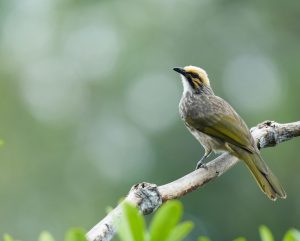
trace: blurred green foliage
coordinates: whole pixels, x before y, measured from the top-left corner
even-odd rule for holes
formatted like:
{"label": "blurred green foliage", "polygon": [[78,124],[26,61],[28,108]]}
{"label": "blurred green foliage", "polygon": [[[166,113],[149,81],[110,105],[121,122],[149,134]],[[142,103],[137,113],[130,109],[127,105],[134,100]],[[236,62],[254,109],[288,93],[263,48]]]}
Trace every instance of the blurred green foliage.
{"label": "blurred green foliage", "polygon": [[[180,219],[181,219],[183,210],[182,205],[179,201],[173,200],[174,201],[169,201],[161,206],[158,211],[154,215],[150,224],[149,231],[146,227],[144,216],[139,213],[138,209],[129,203],[123,203],[122,207],[123,211],[120,222],[118,224],[117,233],[121,241],[182,241],[191,231],[194,225],[192,221],[186,221],[179,223]],[[64,241],[86,241],[84,229],[75,228],[70,230],[66,233]],[[295,229],[289,229],[284,236],[282,241],[300,241],[300,232]],[[259,229],[260,237],[261,241],[274,241],[272,233],[266,226],[261,226]],[[39,235],[38,241],[55,241],[51,234],[45,231]],[[14,239],[9,235],[5,234],[2,241],[19,241]],[[197,241],[211,241],[208,237],[204,236],[200,236]],[[247,238],[240,237],[232,241],[247,241]]]}
{"label": "blurred green foliage", "polygon": [[272,234],[270,230],[265,226],[261,226],[259,230],[261,240],[264,241],[273,241],[274,239]]}
{"label": "blurred green foliage", "polygon": [[151,222],[149,230],[150,231],[146,230],[144,218],[138,211],[135,207],[128,203],[123,203],[123,214],[122,218],[118,232],[119,236],[122,241],[180,241],[189,233],[193,226],[192,222],[187,221],[179,224],[177,223],[180,221],[182,214],[182,204],[178,201],[171,201],[161,207],[156,213]]}
{"label": "blurred green foliage", "polygon": [[[66,234],[64,240],[65,241],[87,241],[87,239],[85,237],[85,233],[82,229],[76,228],[72,229],[70,229]],[[38,239],[38,241],[55,241],[55,240],[52,235],[48,232],[45,231],[41,233]],[[19,241],[12,238],[12,237],[6,234],[7,235],[4,235],[3,241]]]}
{"label": "blurred green foliage", "polygon": [[[145,227],[145,221],[143,216],[139,212],[137,208],[128,203],[123,203],[123,214],[117,231],[121,241],[179,241],[183,240],[193,227],[193,223],[190,221],[186,221],[182,223],[178,224],[182,216],[182,204],[178,201],[168,201],[167,203],[163,204],[155,214],[150,225],[149,232]],[[263,241],[274,241],[272,233],[268,227],[263,225],[259,228],[260,240]],[[300,241],[300,232],[295,229],[290,229],[283,237],[282,241]],[[200,236],[197,241],[211,241],[208,237],[204,236]],[[247,241],[245,237],[240,237],[232,241]]]}
{"label": "blurred green foliage", "polygon": [[[261,226],[259,229],[260,239],[262,241],[274,241],[273,235],[270,229],[265,226]],[[285,234],[282,240],[283,241],[300,241],[300,233],[298,230],[294,229],[289,229]],[[198,241],[209,241],[211,240],[207,237],[203,236],[198,239]],[[232,240],[235,241],[247,241],[247,239],[243,237],[239,237],[239,238]]]}
{"label": "blurred green foliage", "polygon": [[[193,170],[203,151],[200,145],[188,132],[178,116],[178,105],[182,89],[180,78],[172,71],[173,67],[193,64],[207,69],[214,92],[229,101],[251,127],[267,119],[285,122],[300,120],[299,41],[300,1],[262,0],[247,1],[225,0],[214,1],[200,0],[179,1],[175,0],[84,1],[80,0],[1,0],[0,8],[0,136],[6,143],[0,147],[0,234],[9,233],[24,240],[35,240],[40,230],[48,229],[54,237],[61,237],[69,226],[79,226],[89,229],[105,215],[104,206],[114,206],[133,184],[143,181],[162,184],[172,181]],[[290,227],[300,228],[300,210],[299,173],[300,139],[296,139],[262,151],[262,155],[287,191],[288,199],[272,203],[261,192],[243,164],[238,165],[213,183],[183,198],[186,209],[184,218],[194,221],[195,229],[186,239],[193,241],[200,235],[210,236],[212,240],[231,240],[238,235],[244,235],[251,240],[258,240],[259,236],[254,231],[262,222],[272,229],[276,238]]]}

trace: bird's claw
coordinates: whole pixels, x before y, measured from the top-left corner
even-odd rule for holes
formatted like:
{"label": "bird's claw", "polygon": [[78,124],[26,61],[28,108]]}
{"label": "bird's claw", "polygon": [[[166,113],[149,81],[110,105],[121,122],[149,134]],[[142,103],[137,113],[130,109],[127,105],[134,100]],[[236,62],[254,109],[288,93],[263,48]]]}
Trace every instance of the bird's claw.
{"label": "bird's claw", "polygon": [[202,160],[198,161],[198,162],[196,166],[196,170],[200,168],[208,169],[207,168],[207,167],[206,163],[202,162]]}

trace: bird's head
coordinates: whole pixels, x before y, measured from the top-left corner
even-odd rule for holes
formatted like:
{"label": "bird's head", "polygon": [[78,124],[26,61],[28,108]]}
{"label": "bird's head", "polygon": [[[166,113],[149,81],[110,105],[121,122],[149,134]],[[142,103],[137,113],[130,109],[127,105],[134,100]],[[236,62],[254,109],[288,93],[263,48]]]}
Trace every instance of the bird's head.
{"label": "bird's head", "polygon": [[194,93],[200,93],[205,89],[210,89],[210,84],[208,76],[206,72],[201,68],[193,66],[187,66],[183,68],[174,68],[172,69],[180,74],[181,74],[184,89],[184,93],[188,91]]}

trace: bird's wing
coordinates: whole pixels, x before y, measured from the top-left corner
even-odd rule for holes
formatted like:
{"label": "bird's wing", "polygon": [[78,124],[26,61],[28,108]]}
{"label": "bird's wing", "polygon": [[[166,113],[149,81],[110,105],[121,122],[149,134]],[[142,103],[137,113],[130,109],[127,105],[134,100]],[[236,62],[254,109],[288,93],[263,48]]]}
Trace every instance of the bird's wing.
{"label": "bird's wing", "polygon": [[247,126],[243,120],[230,105],[225,101],[219,97],[215,96],[210,96],[207,104],[210,105],[207,109],[206,113],[196,114],[198,111],[194,111],[195,114],[188,116],[186,120],[189,125],[190,125],[199,131],[213,137],[218,138],[224,141],[235,145],[251,153],[255,153],[256,151],[254,147],[254,141],[251,135]]}

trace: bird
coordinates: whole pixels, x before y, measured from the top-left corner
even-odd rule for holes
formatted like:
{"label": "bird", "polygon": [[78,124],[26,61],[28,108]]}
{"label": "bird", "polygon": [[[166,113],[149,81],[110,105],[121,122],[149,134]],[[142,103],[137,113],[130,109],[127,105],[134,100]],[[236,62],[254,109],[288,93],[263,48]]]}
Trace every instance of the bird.
{"label": "bird", "polygon": [[193,136],[198,140],[205,150],[203,157],[197,162],[196,169],[203,167],[207,168],[203,161],[213,152],[218,153],[226,152],[236,157],[244,162],[251,172],[262,191],[266,194],[268,198],[274,201],[278,198],[286,199],[286,193],[276,176],[272,172],[261,156],[258,148],[245,122],[229,103],[220,97],[215,95],[210,83],[208,76],[205,70],[199,67],[189,65],[182,68],[174,68],[172,69],[180,74],[183,86],[183,91],[179,106],[179,113],[184,123]]}

